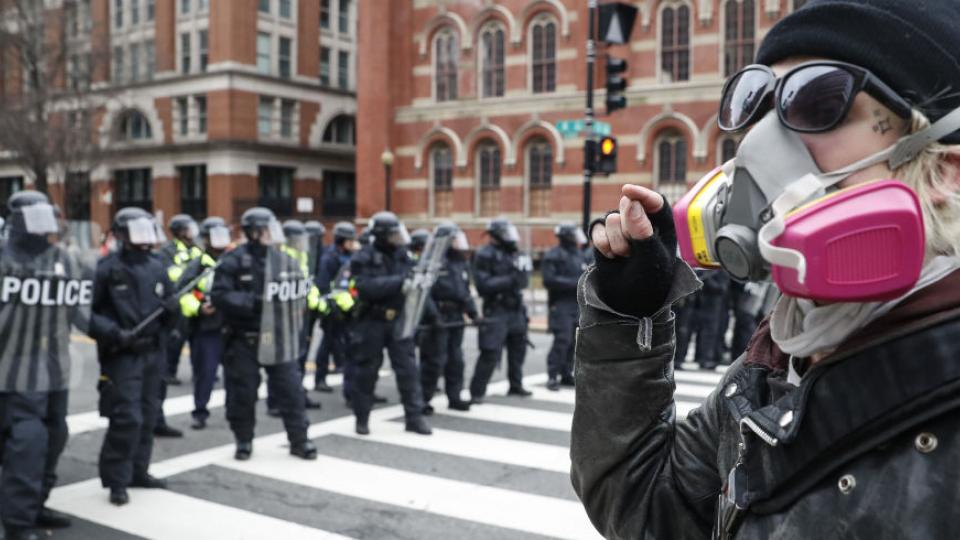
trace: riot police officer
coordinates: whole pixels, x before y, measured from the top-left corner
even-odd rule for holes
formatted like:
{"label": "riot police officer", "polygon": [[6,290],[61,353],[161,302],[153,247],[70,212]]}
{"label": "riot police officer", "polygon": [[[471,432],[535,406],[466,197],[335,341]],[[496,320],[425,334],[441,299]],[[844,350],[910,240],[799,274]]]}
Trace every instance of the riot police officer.
{"label": "riot police officer", "polygon": [[347,319],[351,314],[343,309],[343,305],[353,307],[351,302],[344,297],[338,303],[337,298],[345,294],[349,296],[350,266],[351,255],[358,249],[356,227],[351,223],[342,221],[335,224],[333,231],[333,244],[325,249],[317,273],[316,284],[322,294],[332,297],[332,312],[322,319],[323,334],[315,363],[315,391],[329,393],[334,390],[326,383],[331,353],[336,365],[344,370],[344,374],[342,391],[345,399],[350,402],[350,387],[354,373],[354,364],[346,360],[349,352]]}
{"label": "riot police officer", "polygon": [[519,236],[516,227],[506,219],[499,218],[491,221],[485,230],[492,241],[477,251],[473,262],[475,285],[482,299],[484,320],[479,329],[478,338],[480,353],[471,381],[470,388],[473,403],[482,403],[492,373],[501,360],[503,349],[507,348],[509,390],[507,395],[527,397],[532,394],[522,386],[522,368],[526,354],[528,321],[526,309],[523,303],[522,290],[528,286],[531,267],[529,257],[517,253]]}
{"label": "riot police officer", "polygon": [[558,239],[559,244],[547,252],[542,262],[543,283],[548,292],[548,329],[553,335],[553,342],[547,358],[548,376],[547,389],[555,391],[561,386],[574,386],[573,373],[574,342],[579,312],[576,294],[576,288],[580,277],[587,265],[582,247],[586,244],[586,238],[582,230],[572,223],[562,223],[555,228],[555,234]]}
{"label": "riot police officer", "polygon": [[[172,238],[156,251],[167,268],[167,274],[172,284],[178,283],[185,269],[190,262],[201,257],[202,251],[195,243],[199,231],[197,223],[190,215],[178,214],[171,218],[169,228]],[[181,381],[176,376],[183,347],[187,340],[189,329],[188,321],[182,317],[176,317],[166,342],[166,372],[161,382],[160,407],[154,431],[154,436],[176,438],[184,436],[181,430],[168,426],[163,409],[163,403],[166,398],[168,385],[180,385]]]}
{"label": "riot police officer", "polygon": [[[151,215],[141,208],[122,208],[115,216],[112,229],[121,246],[119,251],[110,254],[98,261],[93,286],[92,313],[90,334],[96,340],[101,371],[98,387],[100,394],[100,413],[110,419],[99,458],[99,468],[102,485],[110,490],[110,503],[123,505],[129,502],[127,487],[165,488],[165,481],[151,476],[148,472],[153,443],[153,430],[160,405],[160,385],[164,370],[163,341],[168,335],[172,312],[176,309],[177,299],[163,263],[151,251],[158,239],[158,228]],[[162,310],[167,314],[163,317],[151,317]],[[147,320],[151,321],[138,329]]]}
{"label": "riot police officer", "polygon": [[[66,420],[70,361],[68,350],[70,327],[61,325],[77,319],[78,310],[89,308],[92,285],[89,275],[65,249],[50,242],[58,231],[54,211],[46,196],[36,191],[21,191],[11,196],[8,202],[10,218],[7,240],[0,249],[0,274],[5,282],[0,306],[0,342],[5,344],[0,356],[0,465],[0,517],[7,539],[37,539],[47,537],[39,528],[61,528],[71,525],[69,517],[43,506],[56,480],[56,467],[68,437]],[[65,286],[74,287],[69,299],[54,293],[42,302],[27,290],[56,290]],[[31,380],[9,376],[29,370],[39,375]]]}
{"label": "riot police officer", "polygon": [[410,235],[410,241],[408,245],[408,249],[414,262],[418,261],[426,246],[432,234],[426,229],[421,228],[413,231]]}
{"label": "riot police officer", "polygon": [[316,276],[318,271],[319,264],[323,254],[324,248],[324,239],[326,232],[325,226],[320,222],[316,220],[307,220],[304,224],[308,237],[308,276]]}
{"label": "riot police officer", "polygon": [[397,327],[405,298],[405,289],[413,266],[406,248],[409,238],[403,225],[392,212],[379,212],[371,218],[372,243],[363,247],[350,261],[351,274],[358,297],[358,311],[350,332],[350,345],[357,370],[352,399],[352,403],[356,418],[356,433],[363,435],[369,434],[369,415],[372,407],[378,370],[383,361],[383,349],[388,350],[392,367],[395,373],[404,408],[407,431],[426,435],[432,432],[423,417],[423,402],[412,337],[402,338]]}
{"label": "riot police officer", "polygon": [[209,293],[212,287],[214,269],[217,261],[230,244],[230,231],[222,217],[207,217],[200,225],[200,237],[204,254],[188,263],[177,289],[200,277],[193,289],[180,297],[180,307],[182,316],[189,322],[189,334],[191,364],[194,377],[194,406],[191,428],[197,430],[204,429],[210,413],[207,408],[223,353],[221,330],[223,322],[221,314],[212,304]]}
{"label": "riot police officer", "polygon": [[247,461],[252,455],[257,394],[261,379],[260,368],[264,368],[273,387],[290,445],[290,454],[306,459],[316,459],[316,447],[307,437],[307,425],[301,379],[296,361],[299,351],[299,334],[303,320],[305,299],[308,291],[299,263],[281,251],[275,244],[283,244],[283,231],[271,210],[256,206],[243,213],[241,223],[247,242],[224,254],[217,270],[211,294],[213,304],[224,316],[224,380],[227,393],[226,406],[227,419],[236,440],[235,459]]}
{"label": "riot police officer", "polygon": [[444,376],[444,387],[450,410],[469,411],[470,402],[462,400],[460,393],[463,387],[464,367],[462,346],[464,330],[464,314],[475,322],[478,318],[478,313],[470,291],[470,279],[466,255],[469,245],[465,234],[452,222],[446,221],[437,226],[436,235],[450,235],[453,239],[445,255],[444,266],[431,290],[431,297],[436,309],[436,323],[426,332],[425,349],[429,352],[421,355],[421,383],[425,404],[424,413],[430,415],[433,411],[430,402],[436,390],[440,374]]}

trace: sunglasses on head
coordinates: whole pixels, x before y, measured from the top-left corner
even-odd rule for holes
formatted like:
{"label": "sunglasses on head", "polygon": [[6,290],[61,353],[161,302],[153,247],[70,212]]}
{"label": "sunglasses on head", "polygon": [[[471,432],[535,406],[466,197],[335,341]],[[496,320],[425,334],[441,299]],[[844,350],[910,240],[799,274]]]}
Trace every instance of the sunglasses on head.
{"label": "sunglasses on head", "polygon": [[763,65],[749,65],[728,80],[723,88],[718,119],[719,128],[727,133],[743,130],[762,118],[774,105],[782,125],[793,131],[807,133],[818,133],[832,130],[846,118],[857,94],[863,90],[902,118],[911,118],[911,105],[869,71],[858,66],[838,61],[813,61],[798,65],[778,79],[770,67]]}

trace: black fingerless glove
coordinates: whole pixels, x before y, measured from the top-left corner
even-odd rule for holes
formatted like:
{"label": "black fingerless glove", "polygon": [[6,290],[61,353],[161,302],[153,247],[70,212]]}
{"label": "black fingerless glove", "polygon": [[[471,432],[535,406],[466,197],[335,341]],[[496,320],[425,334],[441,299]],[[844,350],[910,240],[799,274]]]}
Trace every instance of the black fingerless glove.
{"label": "black fingerless glove", "polygon": [[677,246],[676,234],[670,205],[664,200],[663,208],[649,217],[655,233],[647,239],[630,242],[631,252],[629,257],[608,258],[599,251],[595,252],[597,278],[596,283],[598,295],[606,304],[618,312],[639,317],[651,316],[662,307],[672,286]]}

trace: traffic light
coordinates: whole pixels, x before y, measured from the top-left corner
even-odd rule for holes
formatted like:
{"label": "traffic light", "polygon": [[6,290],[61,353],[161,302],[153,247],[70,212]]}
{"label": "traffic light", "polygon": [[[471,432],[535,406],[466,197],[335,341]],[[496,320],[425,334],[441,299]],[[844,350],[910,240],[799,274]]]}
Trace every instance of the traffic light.
{"label": "traffic light", "polygon": [[606,100],[607,114],[626,107],[627,103],[626,97],[621,93],[627,88],[627,82],[623,75],[628,67],[627,61],[625,59],[613,57],[608,55],[606,58]]}
{"label": "traffic light", "polygon": [[613,137],[608,136],[600,139],[597,150],[597,156],[594,169],[598,174],[611,174],[617,172],[617,154],[618,146],[617,139]]}

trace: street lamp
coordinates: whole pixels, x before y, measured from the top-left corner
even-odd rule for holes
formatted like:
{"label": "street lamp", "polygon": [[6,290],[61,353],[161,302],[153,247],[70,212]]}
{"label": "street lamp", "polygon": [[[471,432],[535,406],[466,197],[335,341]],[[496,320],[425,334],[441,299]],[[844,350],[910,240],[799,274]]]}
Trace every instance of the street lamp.
{"label": "street lamp", "polygon": [[391,178],[392,166],[394,162],[394,154],[388,149],[381,154],[381,161],[384,165],[385,177],[385,211],[391,211]]}

